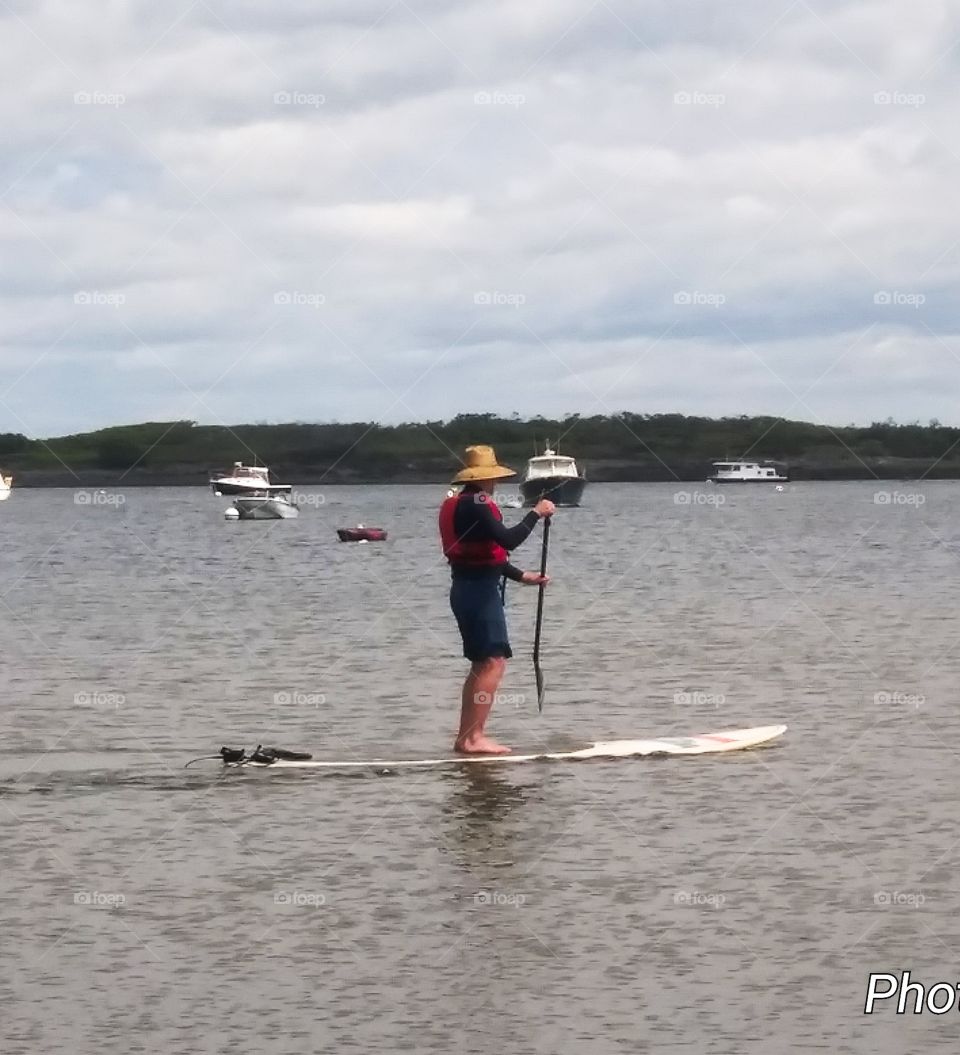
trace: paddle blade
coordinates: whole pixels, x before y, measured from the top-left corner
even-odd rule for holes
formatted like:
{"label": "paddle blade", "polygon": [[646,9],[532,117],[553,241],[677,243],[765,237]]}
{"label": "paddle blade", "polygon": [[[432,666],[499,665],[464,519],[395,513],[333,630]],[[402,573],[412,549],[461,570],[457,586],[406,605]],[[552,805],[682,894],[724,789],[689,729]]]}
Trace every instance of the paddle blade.
{"label": "paddle blade", "polygon": [[545,684],[542,672],[538,666],[535,672],[536,676],[537,692],[538,712],[542,713],[545,689]]}

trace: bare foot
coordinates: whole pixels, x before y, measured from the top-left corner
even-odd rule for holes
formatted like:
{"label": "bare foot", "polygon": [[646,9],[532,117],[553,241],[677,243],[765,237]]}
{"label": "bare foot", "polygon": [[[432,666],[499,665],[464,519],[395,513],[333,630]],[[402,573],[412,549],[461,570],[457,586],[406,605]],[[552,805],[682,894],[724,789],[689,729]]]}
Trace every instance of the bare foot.
{"label": "bare foot", "polygon": [[503,755],[511,753],[511,748],[500,744],[484,735],[473,735],[459,739],[455,742],[454,749],[457,753],[467,755]]}

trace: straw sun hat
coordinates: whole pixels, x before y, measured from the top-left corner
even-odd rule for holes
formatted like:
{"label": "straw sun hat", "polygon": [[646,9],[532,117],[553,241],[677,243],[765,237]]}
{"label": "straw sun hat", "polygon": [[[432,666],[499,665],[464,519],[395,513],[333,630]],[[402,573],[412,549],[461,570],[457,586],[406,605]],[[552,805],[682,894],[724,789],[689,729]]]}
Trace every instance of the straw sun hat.
{"label": "straw sun hat", "polygon": [[494,447],[484,445],[468,446],[465,451],[464,468],[455,475],[454,483],[471,482],[504,478],[516,475],[515,471],[497,463]]}

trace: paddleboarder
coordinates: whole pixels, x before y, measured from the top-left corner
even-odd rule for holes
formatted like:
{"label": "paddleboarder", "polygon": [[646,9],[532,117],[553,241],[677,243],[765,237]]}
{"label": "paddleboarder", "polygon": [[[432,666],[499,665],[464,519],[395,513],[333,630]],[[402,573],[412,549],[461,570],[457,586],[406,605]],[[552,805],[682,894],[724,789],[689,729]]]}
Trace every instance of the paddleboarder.
{"label": "paddleboarder", "polygon": [[507,528],[492,496],[497,482],[516,475],[514,471],[498,464],[493,447],[481,445],[466,447],[463,469],[453,479],[464,487],[446,499],[440,508],[439,525],[443,551],[450,564],[452,577],[450,603],[462,637],[465,656],[472,664],[463,686],[460,724],[454,748],[460,754],[508,754],[511,749],[486,736],[484,729],[511,653],[500,586],[504,577],[530,586],[549,583],[548,576],[514,567],[509,561],[509,553],[527,539],[539,520],[555,513],[554,503],[544,498],[513,527]]}

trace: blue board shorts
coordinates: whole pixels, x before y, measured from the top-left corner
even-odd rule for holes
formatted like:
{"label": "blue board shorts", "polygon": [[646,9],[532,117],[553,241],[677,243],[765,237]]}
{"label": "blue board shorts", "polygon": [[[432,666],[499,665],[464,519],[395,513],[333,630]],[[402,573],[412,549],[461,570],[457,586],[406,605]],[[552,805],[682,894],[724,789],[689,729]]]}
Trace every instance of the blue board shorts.
{"label": "blue board shorts", "polygon": [[504,607],[500,592],[501,577],[497,575],[484,575],[480,577],[456,577],[451,581],[450,604],[457,621],[463,643],[463,655],[472,662],[494,657],[512,658],[512,651],[508,637]]}

